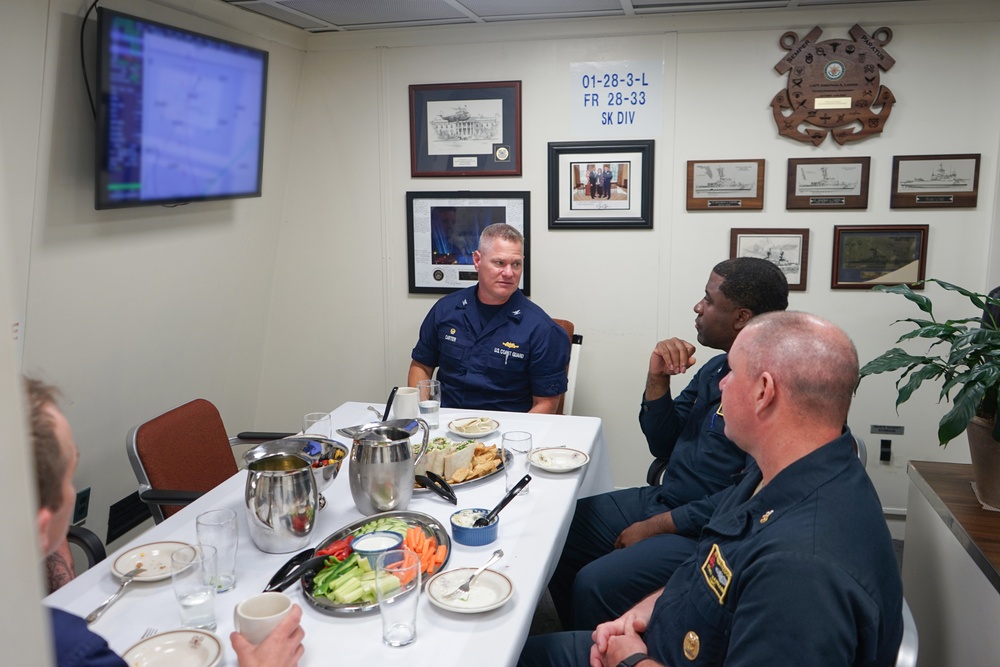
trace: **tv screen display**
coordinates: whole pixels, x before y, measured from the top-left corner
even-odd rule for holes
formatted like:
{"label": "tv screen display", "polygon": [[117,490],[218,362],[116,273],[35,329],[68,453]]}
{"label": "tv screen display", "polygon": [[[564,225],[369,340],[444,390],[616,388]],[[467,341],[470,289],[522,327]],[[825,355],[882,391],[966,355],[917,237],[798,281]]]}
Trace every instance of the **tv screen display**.
{"label": "tv screen display", "polygon": [[261,195],[264,122],[268,53],[256,49],[102,8],[98,10],[98,85],[96,209],[172,204]]}

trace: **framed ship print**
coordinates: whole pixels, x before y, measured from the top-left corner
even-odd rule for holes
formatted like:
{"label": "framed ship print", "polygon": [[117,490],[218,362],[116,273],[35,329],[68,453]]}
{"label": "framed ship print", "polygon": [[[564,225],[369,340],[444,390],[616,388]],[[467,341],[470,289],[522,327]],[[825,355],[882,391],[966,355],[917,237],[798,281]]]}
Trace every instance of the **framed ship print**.
{"label": "framed ship print", "polygon": [[745,229],[733,228],[731,232],[730,258],[747,257],[755,257],[770,261],[780,268],[785,275],[790,291],[804,291],[806,287],[808,260],[809,229]]}
{"label": "framed ship print", "polygon": [[923,285],[912,285],[925,278],[929,225],[894,226],[834,226],[833,269],[831,287],[835,289],[867,289],[877,285],[910,284],[913,290],[923,289]]}
{"label": "framed ship print", "polygon": [[521,176],[521,81],[491,82],[411,85],[409,89],[410,109],[411,177],[463,176]]}
{"label": "framed ship print", "polygon": [[943,207],[968,208],[977,206],[981,154],[897,156],[893,157],[891,208],[939,208]]}
{"label": "framed ship print", "polygon": [[859,157],[855,158],[789,158],[788,163],[786,205],[787,210],[803,209],[818,210],[867,209],[868,200],[870,157]]}
{"label": "framed ship print", "polygon": [[764,178],[764,159],[759,159],[745,160],[687,161],[687,210],[761,210],[763,206]]}

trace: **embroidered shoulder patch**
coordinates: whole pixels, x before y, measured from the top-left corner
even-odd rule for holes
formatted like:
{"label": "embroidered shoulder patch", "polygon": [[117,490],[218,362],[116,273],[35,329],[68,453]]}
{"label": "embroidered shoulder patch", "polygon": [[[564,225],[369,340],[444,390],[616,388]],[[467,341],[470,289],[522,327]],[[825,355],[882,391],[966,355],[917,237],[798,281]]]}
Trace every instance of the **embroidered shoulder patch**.
{"label": "embroidered shoulder patch", "polygon": [[701,567],[702,572],[707,584],[718,599],[720,604],[724,604],[724,599],[731,581],[732,572],[728,565],[725,561],[717,544],[713,544],[709,554],[705,561]]}

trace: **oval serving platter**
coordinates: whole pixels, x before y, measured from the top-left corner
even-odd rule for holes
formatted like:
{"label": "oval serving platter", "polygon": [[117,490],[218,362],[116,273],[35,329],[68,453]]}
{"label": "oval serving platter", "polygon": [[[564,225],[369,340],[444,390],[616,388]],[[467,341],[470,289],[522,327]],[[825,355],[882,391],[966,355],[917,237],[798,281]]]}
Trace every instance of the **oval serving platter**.
{"label": "oval serving platter", "polygon": [[[434,517],[420,512],[408,511],[391,511],[368,516],[353,522],[336,531],[317,544],[316,550],[319,551],[336,541],[344,538],[371,522],[384,518],[399,518],[412,527],[420,527],[428,537],[434,537],[439,545],[445,545],[447,550],[444,561],[437,571],[443,571],[449,562],[452,551],[451,539],[444,525]],[[368,602],[347,604],[334,602],[324,596],[313,596],[313,579],[323,568],[319,567],[305,571],[300,581],[305,599],[312,606],[321,612],[331,615],[350,615],[378,610],[378,602]]]}

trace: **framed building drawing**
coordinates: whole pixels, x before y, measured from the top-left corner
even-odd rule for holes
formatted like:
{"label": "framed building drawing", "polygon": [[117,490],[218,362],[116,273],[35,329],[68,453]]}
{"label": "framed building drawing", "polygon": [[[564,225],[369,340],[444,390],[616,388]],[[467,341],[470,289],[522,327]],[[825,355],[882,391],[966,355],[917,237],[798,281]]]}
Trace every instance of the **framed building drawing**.
{"label": "framed building drawing", "polygon": [[409,293],[448,293],[477,283],[478,276],[473,259],[482,230],[490,224],[506,223],[518,229],[524,237],[525,260],[520,288],[526,295],[530,295],[530,192],[407,192],[407,231],[409,275]]}
{"label": "framed building drawing", "polygon": [[949,207],[953,208],[972,207],[977,206],[981,154],[955,154],[951,155],[931,155],[897,156],[893,157],[891,208],[934,208]]}
{"label": "framed building drawing", "polygon": [[[876,285],[912,284],[925,278],[927,251],[928,225],[895,225],[891,226],[834,226],[833,268],[831,287],[835,289],[867,289]],[[913,290],[923,289],[923,285],[912,285]]]}
{"label": "framed building drawing", "polygon": [[786,204],[786,209],[809,209],[813,210],[832,209],[867,209],[868,200],[870,157],[850,158],[789,158],[788,163]]}
{"label": "framed building drawing", "polygon": [[730,257],[756,257],[770,261],[780,268],[788,281],[789,291],[804,291],[806,286],[808,259],[809,229],[749,229],[733,228],[731,232]]}
{"label": "framed building drawing", "polygon": [[410,105],[411,176],[500,176],[521,174],[521,81],[516,81],[410,85],[409,89]]}
{"label": "framed building drawing", "polygon": [[653,174],[654,140],[636,141],[557,142],[548,144],[549,228],[604,229],[652,229]]}
{"label": "framed building drawing", "polygon": [[747,160],[687,161],[687,210],[761,210],[763,206],[764,182],[764,159],[759,159]]}

